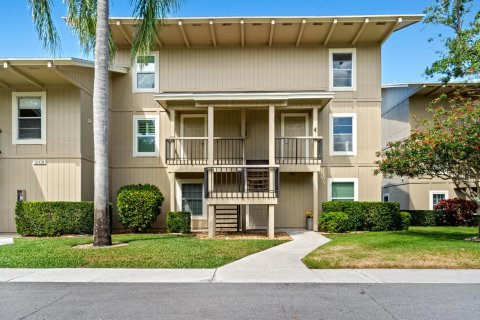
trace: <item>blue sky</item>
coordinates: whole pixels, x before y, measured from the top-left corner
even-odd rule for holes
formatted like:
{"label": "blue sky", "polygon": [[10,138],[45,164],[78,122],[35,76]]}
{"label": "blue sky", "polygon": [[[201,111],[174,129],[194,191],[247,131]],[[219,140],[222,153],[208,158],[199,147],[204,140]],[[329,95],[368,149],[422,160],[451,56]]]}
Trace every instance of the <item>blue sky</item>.
{"label": "blue sky", "polygon": [[[422,13],[425,7],[431,4],[434,0],[295,0],[239,0],[235,1],[221,0],[183,0],[180,10],[171,15],[184,17],[199,16],[276,16],[351,15],[394,14],[415,14]],[[394,33],[382,47],[382,83],[391,83],[427,81],[422,75],[425,69],[435,58],[435,50],[440,49],[438,42],[428,43],[428,39],[446,30],[441,27],[428,26],[421,23],[415,25]],[[1,0],[2,4],[0,12],[0,27],[5,31],[0,34],[1,44],[0,50],[0,57],[46,57],[50,55],[44,50],[33,26],[26,0]],[[76,40],[70,33],[61,18],[66,12],[61,0],[54,0],[54,15],[62,40],[62,48],[61,57],[82,57],[81,51]],[[130,0],[112,0],[110,16],[131,16]]]}

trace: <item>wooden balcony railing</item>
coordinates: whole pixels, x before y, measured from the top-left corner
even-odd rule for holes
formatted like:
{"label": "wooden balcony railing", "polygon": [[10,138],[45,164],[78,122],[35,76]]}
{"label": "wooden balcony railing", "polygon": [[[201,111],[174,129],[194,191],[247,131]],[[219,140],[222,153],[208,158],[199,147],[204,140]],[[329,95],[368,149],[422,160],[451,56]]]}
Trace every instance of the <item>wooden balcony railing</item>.
{"label": "wooden balcony railing", "polygon": [[275,158],[277,164],[317,164],[321,163],[323,156],[323,137],[279,137],[275,139]]}
{"label": "wooden balcony railing", "polygon": [[205,198],[243,198],[278,198],[279,194],[279,170],[278,166],[232,166],[228,167],[224,166],[207,167],[204,171],[205,193]]}

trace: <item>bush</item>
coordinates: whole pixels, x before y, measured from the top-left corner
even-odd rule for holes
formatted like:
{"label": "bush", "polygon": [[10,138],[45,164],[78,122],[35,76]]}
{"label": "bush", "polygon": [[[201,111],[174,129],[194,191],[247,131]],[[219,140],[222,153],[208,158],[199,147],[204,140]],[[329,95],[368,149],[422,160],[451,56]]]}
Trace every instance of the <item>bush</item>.
{"label": "bush", "polygon": [[436,205],[434,209],[437,213],[440,220],[439,225],[456,226],[460,226],[458,225],[466,226],[472,223],[473,218],[478,206],[474,201],[468,200],[456,198],[452,199],[443,200]]}
{"label": "bush", "polygon": [[164,198],[158,187],[148,184],[140,184],[136,185],[127,185],[120,188],[117,194],[117,207],[121,223],[127,228],[135,232],[144,232],[154,223],[160,213]]}
{"label": "bush", "polygon": [[318,220],[321,230],[332,233],[339,232],[345,232],[350,230],[350,226],[349,217],[346,213],[342,212],[324,212],[319,218]]}
{"label": "bush", "polygon": [[166,223],[167,231],[175,233],[189,233],[191,229],[191,214],[192,213],[188,212],[177,211],[173,212],[172,211],[167,214],[167,221]]}
{"label": "bush", "polygon": [[433,226],[437,225],[438,215],[435,211],[431,210],[403,210],[406,212],[410,213],[411,217],[411,220],[410,225],[413,226]]}
{"label": "bush", "polygon": [[56,236],[64,234],[92,234],[94,223],[94,207],[93,202],[62,202],[17,202],[15,213],[16,227],[18,233],[24,236]]}
{"label": "bush", "polygon": [[402,226],[402,230],[408,230],[411,221],[411,217],[410,213],[403,211],[401,211],[400,214],[402,222],[401,224]]}
{"label": "bush", "polygon": [[399,203],[389,202],[362,202],[340,201],[336,201],[334,202],[324,202],[322,206],[324,212],[344,212],[349,216],[350,230],[386,231],[391,230],[402,230],[402,219],[400,215],[400,208]]}

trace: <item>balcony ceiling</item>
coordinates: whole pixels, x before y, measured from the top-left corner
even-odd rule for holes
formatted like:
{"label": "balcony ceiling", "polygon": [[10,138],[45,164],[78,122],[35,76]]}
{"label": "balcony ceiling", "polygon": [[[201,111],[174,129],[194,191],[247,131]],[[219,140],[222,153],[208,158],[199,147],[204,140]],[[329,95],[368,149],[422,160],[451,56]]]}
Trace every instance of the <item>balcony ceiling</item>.
{"label": "balcony ceiling", "polygon": [[[282,46],[305,46],[332,45],[339,44],[351,46],[363,43],[382,43],[394,32],[420,21],[424,15],[382,15],[380,16],[350,16],[328,17],[253,17],[171,18],[165,19],[163,25],[158,25],[158,32],[156,41],[157,49],[163,47],[257,47]],[[110,21],[112,35],[115,42],[119,48],[127,48],[131,46],[134,22],[132,18],[112,17]]]}

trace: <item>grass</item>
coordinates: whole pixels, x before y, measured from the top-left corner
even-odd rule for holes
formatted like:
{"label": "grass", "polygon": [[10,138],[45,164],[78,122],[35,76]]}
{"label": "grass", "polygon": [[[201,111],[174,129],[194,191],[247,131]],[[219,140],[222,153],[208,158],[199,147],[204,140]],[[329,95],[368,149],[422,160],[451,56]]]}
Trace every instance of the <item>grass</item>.
{"label": "grass", "polygon": [[327,235],[333,240],[325,245],[318,248],[303,259],[308,268],[322,269],[347,268],[416,268],[422,269],[431,268],[446,268],[450,269],[467,268],[480,269],[480,242],[465,241],[464,239],[476,235],[477,228],[451,227],[411,227],[409,231],[391,232],[376,232]]}
{"label": "grass", "polygon": [[249,255],[269,248],[285,242],[281,240],[204,240],[188,235],[154,234],[125,234],[113,236],[113,242],[127,242],[128,246],[96,249],[76,249],[71,246],[92,243],[92,236],[40,238],[19,238],[15,240],[13,245],[0,246],[0,268],[139,268],[215,268]]}

